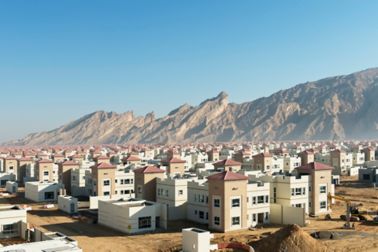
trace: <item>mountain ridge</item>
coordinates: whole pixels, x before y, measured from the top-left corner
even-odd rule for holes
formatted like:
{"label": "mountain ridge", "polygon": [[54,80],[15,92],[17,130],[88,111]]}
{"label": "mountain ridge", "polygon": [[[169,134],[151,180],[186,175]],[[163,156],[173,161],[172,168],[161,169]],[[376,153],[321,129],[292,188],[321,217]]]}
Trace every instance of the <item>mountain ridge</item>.
{"label": "mountain ridge", "polygon": [[86,115],[65,125],[49,131],[29,134],[24,138],[6,143],[3,145],[31,145],[35,146],[42,145],[108,144],[113,143],[164,143],[215,142],[277,140],[314,140],[378,138],[378,104],[378,68],[370,68],[365,70],[345,75],[329,77],[314,81],[298,84],[291,88],[278,91],[267,97],[262,97],[252,101],[238,104],[229,102],[227,93],[223,91],[213,98],[207,99],[196,106],[184,104],[174,109],[164,116],[157,118],[152,111],[144,116],[136,116],[131,110],[123,113],[97,111]]}

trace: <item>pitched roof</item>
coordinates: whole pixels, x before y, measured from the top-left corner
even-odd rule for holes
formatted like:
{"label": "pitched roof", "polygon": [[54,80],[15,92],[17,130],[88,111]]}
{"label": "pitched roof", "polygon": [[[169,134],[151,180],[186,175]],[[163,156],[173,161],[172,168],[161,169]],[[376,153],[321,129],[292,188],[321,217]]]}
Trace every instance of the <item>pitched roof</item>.
{"label": "pitched roof", "polygon": [[248,177],[240,174],[239,173],[235,173],[230,171],[225,171],[220,173],[214,174],[212,175],[207,177],[208,180],[223,181],[231,181],[244,180],[248,180]]}
{"label": "pitched roof", "polygon": [[185,163],[186,161],[176,158],[173,158],[168,161],[170,163]]}
{"label": "pitched roof", "polygon": [[165,171],[155,166],[144,166],[146,167],[139,168],[134,170],[134,173],[164,173]]}
{"label": "pitched roof", "polygon": [[333,170],[333,167],[322,163],[316,162],[312,162],[305,165],[303,165],[297,168],[298,170],[303,171],[321,170]]}
{"label": "pitched roof", "polygon": [[216,167],[234,166],[241,166],[241,163],[233,160],[231,159],[223,159],[225,160],[218,161],[212,164]]}
{"label": "pitched roof", "polygon": [[124,159],[124,160],[129,161],[138,161],[142,160],[138,157],[130,155],[130,156]]}
{"label": "pitched roof", "polygon": [[267,152],[262,152],[264,153],[260,153],[253,156],[254,157],[262,156],[263,157],[273,157],[273,155],[271,153]]}
{"label": "pitched roof", "polygon": [[113,169],[117,167],[111,164],[106,162],[101,162],[103,163],[99,163],[97,166],[98,169]]}
{"label": "pitched roof", "polygon": [[53,161],[48,159],[42,159],[44,160],[40,160],[37,162],[42,163],[53,163]]}

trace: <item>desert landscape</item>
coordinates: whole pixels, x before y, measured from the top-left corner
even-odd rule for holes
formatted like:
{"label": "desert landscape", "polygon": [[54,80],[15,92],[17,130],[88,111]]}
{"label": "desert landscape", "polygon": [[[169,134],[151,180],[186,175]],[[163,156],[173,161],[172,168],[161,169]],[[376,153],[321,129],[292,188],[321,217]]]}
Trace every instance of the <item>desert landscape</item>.
{"label": "desert landscape", "polygon": [[[343,228],[345,221],[340,219],[340,215],[345,214],[345,203],[337,201],[332,207],[331,220],[325,220],[325,215],[314,218],[308,217],[308,226],[301,228],[295,225],[286,227],[273,225],[269,225],[253,230],[237,231],[225,233],[215,233],[212,243],[233,242],[238,242],[251,245],[257,252],[264,251],[269,247],[274,251],[281,246],[288,248],[292,251],[328,251],[332,252],[355,251],[378,251],[378,223],[373,223],[372,218],[378,212],[378,190],[374,188],[366,188],[364,184],[360,184],[355,177],[342,177],[341,184],[336,187],[336,194],[352,200],[362,212],[367,211],[366,221],[354,222],[354,229],[348,230]],[[160,232],[137,235],[126,235],[103,226],[93,223],[87,218],[73,218],[55,208],[49,209],[44,209],[42,204],[31,203],[21,197],[2,197],[0,201],[1,205],[14,204],[27,204],[33,208],[28,213],[28,221],[32,227],[38,227],[46,231],[63,233],[77,240],[84,251],[141,251],[145,252],[154,251],[168,252],[173,251],[179,251],[181,247],[181,228],[196,226],[202,228],[207,228],[194,223],[178,221],[169,224],[168,230]],[[324,239],[315,239],[310,235],[315,232],[320,232]],[[325,238],[328,234],[333,234],[333,239]]]}

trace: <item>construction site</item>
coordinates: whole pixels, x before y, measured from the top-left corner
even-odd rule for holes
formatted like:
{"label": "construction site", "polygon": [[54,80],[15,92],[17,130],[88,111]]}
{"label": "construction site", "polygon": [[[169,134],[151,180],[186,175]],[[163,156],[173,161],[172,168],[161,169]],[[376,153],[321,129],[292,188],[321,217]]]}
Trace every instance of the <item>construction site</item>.
{"label": "construction site", "polygon": [[[336,252],[347,251],[378,251],[378,222],[376,218],[378,209],[378,190],[372,187],[368,187],[364,184],[359,183],[356,178],[345,177],[337,187],[331,214],[327,215],[307,218],[307,224],[304,228],[296,225],[285,226],[267,225],[249,230],[239,231],[233,231],[225,233],[214,233],[213,243],[230,243],[247,244],[257,251],[332,251]],[[27,218],[30,225],[49,232],[60,232],[77,240],[81,248],[85,251],[157,251],[165,252],[182,250],[182,236],[181,232],[182,228],[197,227],[206,229],[206,227],[186,221],[176,221],[171,223],[166,231],[135,235],[126,235],[98,224],[89,216],[83,216],[79,218],[65,214],[55,207],[46,209],[42,204],[32,203],[19,196],[1,197],[0,205],[19,204],[26,204],[32,208],[27,214]],[[12,241],[4,241],[3,245],[20,242],[16,240]],[[218,251],[244,251],[239,249],[224,249]],[[350,216],[348,215],[347,206],[350,211]]]}

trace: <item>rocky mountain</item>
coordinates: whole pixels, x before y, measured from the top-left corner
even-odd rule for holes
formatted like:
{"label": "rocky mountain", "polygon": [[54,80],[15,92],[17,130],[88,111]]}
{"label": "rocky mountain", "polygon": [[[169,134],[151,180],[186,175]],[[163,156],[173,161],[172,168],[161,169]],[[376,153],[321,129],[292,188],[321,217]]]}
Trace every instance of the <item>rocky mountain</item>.
{"label": "rocky mountain", "polygon": [[301,84],[289,89],[280,91],[270,96],[241,104],[229,103],[227,94],[223,92],[214,98],[206,100],[197,106],[183,105],[162,118],[155,118],[154,114],[150,113],[145,116],[135,116],[132,111],[120,114],[101,111],[93,113],[51,131],[31,134],[22,139],[5,143],[9,145],[58,145],[112,143],[176,143],[199,142],[215,142],[265,140],[296,140],[339,139],[361,139],[378,138],[378,68],[374,68],[352,74],[327,78],[318,81]]}

